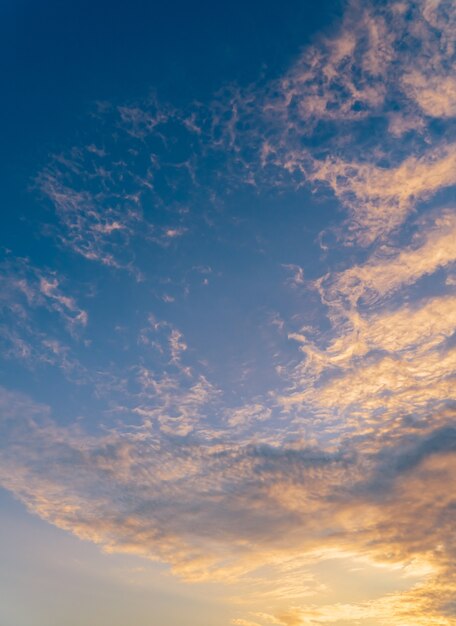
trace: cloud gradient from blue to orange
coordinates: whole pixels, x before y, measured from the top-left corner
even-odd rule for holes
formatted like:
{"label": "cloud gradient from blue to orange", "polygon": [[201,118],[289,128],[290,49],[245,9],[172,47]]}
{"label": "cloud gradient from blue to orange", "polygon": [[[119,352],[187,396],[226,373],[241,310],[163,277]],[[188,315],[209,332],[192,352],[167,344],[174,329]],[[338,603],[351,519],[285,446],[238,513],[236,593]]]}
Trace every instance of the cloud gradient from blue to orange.
{"label": "cloud gradient from blue to orange", "polygon": [[[449,626],[456,621],[456,501],[455,344],[456,314],[456,139],[455,8],[448,0],[382,3],[348,2],[341,17],[306,45],[280,76],[262,78],[249,85],[226,84],[207,101],[178,106],[152,95],[132,101],[95,103],[79,144],[55,153],[35,173],[30,193],[47,211],[40,228],[47,261],[5,250],[1,281],[3,370],[12,370],[11,380],[1,388],[0,484],[38,517],[110,553],[164,563],[173,573],[167,584],[213,585],[222,623],[244,626],[362,625],[367,626]],[[343,592],[349,577],[357,581],[357,592]]]}

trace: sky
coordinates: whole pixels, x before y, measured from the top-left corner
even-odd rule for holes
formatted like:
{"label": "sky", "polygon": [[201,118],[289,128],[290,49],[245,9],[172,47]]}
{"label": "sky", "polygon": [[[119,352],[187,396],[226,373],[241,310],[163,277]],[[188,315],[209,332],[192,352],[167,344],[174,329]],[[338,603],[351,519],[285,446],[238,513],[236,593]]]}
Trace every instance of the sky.
{"label": "sky", "polygon": [[3,0],[0,9],[1,78],[6,88],[0,104],[2,193],[0,220],[0,625],[9,626],[434,626],[456,625],[456,331],[456,9],[450,0],[391,1],[337,0],[198,2]]}

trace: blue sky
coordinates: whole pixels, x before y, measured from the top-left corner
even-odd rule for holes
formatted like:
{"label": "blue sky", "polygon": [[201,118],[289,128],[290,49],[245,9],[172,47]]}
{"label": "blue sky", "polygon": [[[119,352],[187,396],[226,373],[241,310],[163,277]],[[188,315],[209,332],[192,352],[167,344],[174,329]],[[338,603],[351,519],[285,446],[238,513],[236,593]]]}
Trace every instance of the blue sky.
{"label": "blue sky", "polygon": [[1,361],[0,474],[4,564],[0,566],[3,598],[0,619],[7,626],[138,624],[237,626],[450,625],[454,620],[454,401],[456,281],[455,12],[447,0],[413,2],[199,4],[6,2],[1,10],[4,82],[12,86],[2,103],[4,193],[1,235]]}

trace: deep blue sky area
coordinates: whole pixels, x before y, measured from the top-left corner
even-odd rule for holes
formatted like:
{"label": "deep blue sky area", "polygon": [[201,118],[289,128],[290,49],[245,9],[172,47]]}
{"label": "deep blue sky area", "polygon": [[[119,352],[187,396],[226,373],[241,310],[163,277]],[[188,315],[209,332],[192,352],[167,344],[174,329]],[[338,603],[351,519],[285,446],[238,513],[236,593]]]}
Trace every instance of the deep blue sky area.
{"label": "deep blue sky area", "polygon": [[[143,95],[148,88],[154,88],[164,98],[180,104],[187,100],[207,98],[224,83],[234,81],[244,84],[257,79],[261,71],[273,75],[283,70],[293,56],[321,26],[337,14],[338,3],[326,0],[316,3],[291,0],[285,3],[248,2],[147,2],[143,0],[128,2],[87,1],[69,2],[3,1],[0,15],[2,72],[5,91],[1,102],[3,147],[7,143],[14,147],[23,165],[45,144],[51,147],[62,142],[74,128],[76,118],[84,113],[94,100],[135,98]],[[8,149],[8,163],[13,160]]]}
{"label": "deep blue sky area", "polygon": [[330,0],[317,2],[289,0],[285,3],[252,1],[242,2],[154,2],[142,0],[123,2],[99,0],[70,2],[25,0],[7,0],[0,5],[0,51],[3,94],[0,103],[0,168],[2,172],[2,203],[9,209],[1,212],[2,230],[16,241],[20,238],[16,222],[35,200],[30,193],[31,181],[50,154],[76,143],[85,117],[96,101],[124,102],[143,96],[152,89],[164,100],[179,106],[195,99],[206,101],[223,85],[232,82],[245,85],[263,75],[270,77],[279,74],[316,32],[336,18],[340,9],[340,1]]}

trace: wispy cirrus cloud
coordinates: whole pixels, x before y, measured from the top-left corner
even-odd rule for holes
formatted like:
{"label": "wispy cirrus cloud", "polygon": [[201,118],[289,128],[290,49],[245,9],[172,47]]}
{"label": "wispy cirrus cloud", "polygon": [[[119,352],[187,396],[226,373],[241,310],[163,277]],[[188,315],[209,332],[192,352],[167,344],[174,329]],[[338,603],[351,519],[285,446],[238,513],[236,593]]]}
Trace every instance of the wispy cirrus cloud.
{"label": "wispy cirrus cloud", "polygon": [[343,271],[327,275],[316,281],[315,285],[319,291],[324,302],[335,309],[339,306],[349,309],[351,305],[356,305],[361,300],[374,302],[391,295],[398,290],[413,284],[423,277],[431,275],[441,269],[451,271],[455,261],[454,245],[456,234],[456,222],[453,209],[441,210],[434,218],[428,216],[419,223],[420,231],[416,233],[413,241],[405,245],[394,244],[386,247],[378,247],[367,261],[363,264],[352,266]]}
{"label": "wispy cirrus cloud", "polygon": [[[7,258],[2,265],[2,275],[0,281],[2,285],[2,295],[0,299],[2,318],[0,332],[6,355],[12,358],[17,358],[32,367],[39,362],[61,366],[68,374],[81,368],[72,354],[67,340],[78,341],[88,323],[88,312],[79,305],[74,297],[68,294],[65,288],[66,279],[56,273],[35,267],[27,259]],[[41,319],[39,324],[36,318],[38,310],[47,313],[48,319]]]}
{"label": "wispy cirrus cloud", "polygon": [[350,213],[350,220],[348,224],[348,233],[352,232],[359,243],[369,244],[379,238],[384,240],[384,236],[401,225],[415,208],[417,202],[432,196],[439,190],[456,185],[456,145],[441,145],[436,149],[419,157],[412,156],[406,159],[396,167],[380,167],[373,162],[346,162],[336,159],[328,159],[321,163],[315,163],[315,171],[309,174],[309,179],[326,182]]}
{"label": "wispy cirrus cloud", "polygon": [[[366,432],[374,428],[380,432],[402,427],[401,419],[412,413],[415,419],[430,419],[455,398],[453,393],[455,366],[452,339],[456,326],[453,313],[454,297],[443,276],[437,279],[443,294],[430,297],[415,295],[413,304],[405,304],[397,299],[397,290],[401,289],[401,299],[423,277],[452,267],[454,260],[453,214],[443,212],[437,217],[431,229],[412,246],[399,249],[376,252],[364,265],[356,266],[318,281],[316,285],[327,308],[331,329],[319,338],[306,332],[290,334],[290,338],[298,342],[305,358],[291,373],[293,387],[279,400],[286,406],[303,406],[325,417],[327,430],[339,436],[343,430]],[[318,426],[325,433],[325,425]]]}
{"label": "wispy cirrus cloud", "polygon": [[[141,217],[140,210],[137,205],[137,197],[127,195],[123,196],[120,189],[113,195],[108,193],[104,188],[111,175],[101,167],[94,166],[95,172],[91,175],[86,172],[82,155],[78,153],[76,159],[71,161],[57,159],[55,166],[41,173],[38,180],[41,191],[52,203],[63,229],[63,234],[59,234],[60,239],[74,251],[89,260],[98,261],[104,265],[113,267],[132,266],[129,254],[125,259],[122,253]],[[76,188],[66,179],[73,177],[80,179],[81,188]],[[102,187],[95,190],[91,189],[93,178]]]}

